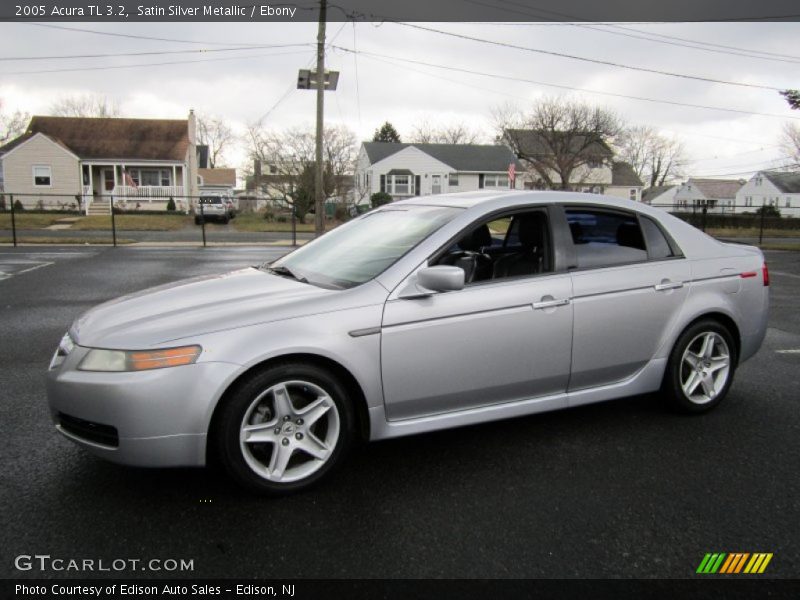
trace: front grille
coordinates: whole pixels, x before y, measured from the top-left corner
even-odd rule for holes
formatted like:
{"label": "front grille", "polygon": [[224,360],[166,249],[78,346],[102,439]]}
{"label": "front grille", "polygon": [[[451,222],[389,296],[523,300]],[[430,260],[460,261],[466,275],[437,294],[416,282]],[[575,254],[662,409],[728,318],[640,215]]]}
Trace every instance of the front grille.
{"label": "front grille", "polygon": [[58,413],[58,420],[60,425],[63,430],[79,438],[95,443],[117,448],[119,444],[119,438],[117,429],[111,426],[92,422],[77,418],[63,413]]}

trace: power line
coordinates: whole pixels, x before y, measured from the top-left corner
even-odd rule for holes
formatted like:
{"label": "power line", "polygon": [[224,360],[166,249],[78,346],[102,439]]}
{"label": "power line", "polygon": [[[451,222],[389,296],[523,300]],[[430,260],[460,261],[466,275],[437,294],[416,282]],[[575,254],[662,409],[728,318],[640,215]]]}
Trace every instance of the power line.
{"label": "power line", "polygon": [[[510,81],[515,81],[585,93],[602,95],[663,104],[718,111],[757,116],[763,116],[772,118],[800,120],[800,117],[789,116],[770,113],[763,113],[723,107],[711,106],[637,96],[602,91],[551,83],[512,76],[484,72],[444,65],[359,50],[357,54],[395,60],[435,68],[481,76]],[[352,49],[336,46],[340,50],[347,52],[356,52]]]}
{"label": "power line", "polygon": [[169,55],[178,54],[210,53],[275,48],[302,47],[314,45],[309,43],[295,43],[293,44],[272,44],[223,48],[176,50],[168,50],[136,52],[93,54],[73,55],[41,56],[11,57],[0,57],[0,61],[21,61],[44,60],[79,59],[96,58],[107,58],[137,56]]}
{"label": "power line", "polygon": [[48,28],[66,31],[86,33],[107,36],[156,41],[160,41],[176,43],[202,44],[209,45],[252,45],[251,43],[237,42],[213,42],[205,40],[192,40],[169,38],[120,33],[73,27],[68,27],[57,25],[41,23],[26,22],[22,22],[22,24]]}
{"label": "power line", "polygon": [[357,108],[360,129],[362,126],[362,119],[360,95],[358,64],[358,54],[356,36],[356,21],[352,20],[353,31],[354,67]]}
{"label": "power line", "polygon": [[[760,56],[752,53],[703,47],[694,44],[694,42],[686,43],[652,38],[645,32],[646,35],[639,35],[617,31],[613,31],[590,25],[580,24],[570,24],[573,26],[608,34],[616,35],[636,39],[662,44],[693,49],[705,52],[743,57],[755,59],[794,64],[800,64],[800,57],[787,56],[780,58],[776,56]],[[628,28],[621,28],[627,31],[640,31]]]}
{"label": "power line", "polygon": [[747,53],[760,54],[773,57],[782,58],[786,58],[800,60],[800,56],[788,55],[764,51],[760,50],[750,49],[695,40],[674,36],[644,31],[615,24],[610,24],[607,26],[619,29],[641,33],[650,36],[657,37],[700,45],[708,46]]}
{"label": "power line", "polygon": [[297,54],[305,54],[301,51],[294,51],[290,52],[285,52],[265,53],[240,56],[202,59],[158,62],[141,63],[121,65],[111,65],[92,67],[83,67],[54,69],[31,71],[24,71],[0,73],[0,76],[41,74],[88,71],[98,71],[122,69],[143,67],[198,63],[245,59]]}
{"label": "power line", "polygon": [[629,65],[574,55],[548,50],[534,48],[471,36],[428,27],[414,23],[400,22],[394,22],[395,24],[456,38],[485,44],[552,56],[596,64],[672,77],[726,85],[774,91],[781,91],[786,88],[740,82],[735,82],[705,77]]}

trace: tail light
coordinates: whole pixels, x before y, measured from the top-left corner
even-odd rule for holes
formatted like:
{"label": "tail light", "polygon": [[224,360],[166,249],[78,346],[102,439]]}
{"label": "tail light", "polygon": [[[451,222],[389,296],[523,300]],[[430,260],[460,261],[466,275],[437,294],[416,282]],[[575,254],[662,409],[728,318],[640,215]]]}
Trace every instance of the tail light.
{"label": "tail light", "polygon": [[769,274],[768,267],[766,262],[764,262],[762,268],[763,285],[765,286],[769,286],[770,285],[769,278]]}

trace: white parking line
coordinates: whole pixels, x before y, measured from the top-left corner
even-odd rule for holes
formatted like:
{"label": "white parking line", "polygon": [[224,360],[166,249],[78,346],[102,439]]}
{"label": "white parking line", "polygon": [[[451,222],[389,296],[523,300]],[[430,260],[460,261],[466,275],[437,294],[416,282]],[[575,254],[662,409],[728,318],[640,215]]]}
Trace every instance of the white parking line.
{"label": "white parking line", "polygon": [[44,262],[40,261],[22,260],[4,260],[0,259],[0,266],[25,265],[31,265],[24,269],[7,271],[0,271],[0,280],[9,279],[16,275],[27,273],[56,263],[52,261]]}
{"label": "white parking line", "polygon": [[54,264],[54,262],[45,262],[23,270],[20,271],[16,274],[20,274],[30,272],[37,269]]}
{"label": "white parking line", "polygon": [[800,354],[800,348],[797,348],[793,349],[788,349],[778,350],[774,351],[777,353],[784,354]]}

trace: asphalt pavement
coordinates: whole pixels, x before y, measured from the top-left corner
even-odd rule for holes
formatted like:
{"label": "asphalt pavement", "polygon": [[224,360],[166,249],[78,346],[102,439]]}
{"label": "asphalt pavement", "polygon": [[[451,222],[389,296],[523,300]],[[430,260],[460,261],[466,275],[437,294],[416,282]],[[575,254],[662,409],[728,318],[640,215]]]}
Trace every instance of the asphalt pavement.
{"label": "asphalt pavement", "polygon": [[[194,560],[194,572],[168,574],[175,577],[490,577],[513,578],[692,577],[705,552],[774,552],[767,574],[776,577],[797,577],[800,572],[800,332],[800,253],[767,252],[772,274],[770,328],[760,353],[740,368],[729,396],[714,412],[696,418],[671,414],[651,395],[524,418],[370,444],[358,450],[328,483],[311,491],[286,498],[266,499],[248,495],[219,473],[202,469],[134,469],[102,462],[60,437],[51,425],[45,401],[44,374],[56,344],[73,319],[93,305],[119,295],[185,277],[229,270],[277,257],[283,248],[0,248],[0,419],[3,442],[0,446],[0,577],[61,577],[81,574],[15,570],[15,556],[40,553],[68,559],[170,558]],[[160,576],[153,572],[124,571],[96,576]]]}

